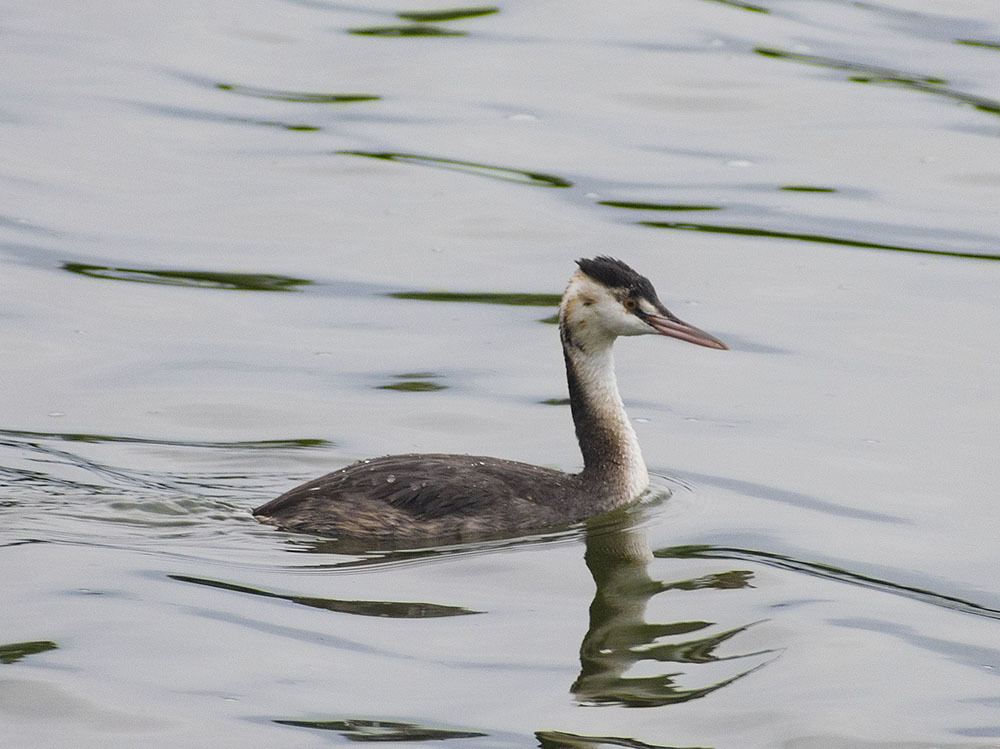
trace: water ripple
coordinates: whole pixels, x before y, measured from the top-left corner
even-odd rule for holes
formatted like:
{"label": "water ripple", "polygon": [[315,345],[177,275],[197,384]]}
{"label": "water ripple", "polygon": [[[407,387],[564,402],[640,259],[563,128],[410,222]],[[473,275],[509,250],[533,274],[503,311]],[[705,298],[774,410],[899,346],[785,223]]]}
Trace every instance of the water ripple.
{"label": "water ripple", "polygon": [[287,726],[337,732],[352,742],[418,742],[487,737],[488,733],[476,731],[449,729],[395,721],[373,720],[360,718],[316,720],[273,719],[274,723]]}
{"label": "water ripple", "polygon": [[427,166],[472,174],[513,182],[537,186],[565,188],[574,185],[571,181],[559,176],[536,171],[530,171],[466,161],[406,153],[354,150],[342,150],[334,153],[340,155],[359,156],[376,159]]}
{"label": "water ripple", "polygon": [[1000,610],[986,606],[958,597],[940,593],[914,586],[898,583],[868,575],[847,570],[830,564],[811,562],[772,552],[731,547],[706,545],[690,545],[660,549],[653,552],[656,558],[681,558],[724,559],[750,561],[773,567],[898,595],[944,608],[991,619],[1000,619]]}
{"label": "water ripple", "polygon": [[93,278],[174,286],[251,291],[294,291],[299,287],[313,284],[311,280],[273,274],[253,274],[229,272],[169,269],[149,269],[112,267],[74,262],[63,262],[60,268],[72,273]]}
{"label": "water ripple", "polygon": [[183,575],[171,574],[167,576],[173,580],[267,598],[279,599],[305,606],[336,612],[363,616],[401,619],[449,617],[484,613],[462,607],[420,602],[379,601],[367,600],[345,600],[277,593],[247,586],[221,581]]}
{"label": "water ripple", "polygon": [[757,5],[739,0],[709,0],[709,1],[732,7],[741,10],[764,14],[770,13],[770,10],[763,6]]}
{"label": "water ripple", "polygon": [[[647,743],[633,738],[613,736],[596,736],[584,735],[560,731],[553,731],[543,730],[535,733],[539,749],[598,749],[605,746],[622,747],[626,749],[710,749],[706,747],[681,747]],[[729,4],[732,0],[720,0]]]}
{"label": "water ripple", "polygon": [[301,438],[266,440],[234,441],[205,441],[179,440],[85,433],[69,433],[0,429],[0,444],[4,444],[3,437],[13,441],[5,443],[14,447],[20,441],[52,440],[70,442],[95,443],[121,443],[217,449],[285,449],[330,447],[334,444],[326,439],[310,438]]}
{"label": "water ripple", "polygon": [[397,17],[415,22],[441,22],[478,17],[499,13],[500,9],[495,6],[482,6],[478,7],[456,8],[432,11],[401,11],[396,13]]}
{"label": "water ripple", "polygon": [[464,36],[468,33],[434,26],[415,25],[396,26],[359,27],[348,29],[348,33],[364,36],[399,37],[445,37]]}
{"label": "water ripple", "polygon": [[336,104],[375,101],[380,100],[381,96],[365,94],[347,94],[315,93],[272,89],[220,82],[213,85],[217,89],[241,95],[264,99],[296,103],[325,104]]}
{"label": "water ripple", "polygon": [[824,244],[830,244],[865,249],[872,249],[983,260],[1000,260],[1000,255],[983,252],[962,251],[913,247],[872,242],[848,238],[809,233],[787,232],[755,227],[678,222],[641,221],[639,225],[658,228],[688,231],[793,240]]}
{"label": "water ripple", "polygon": [[562,295],[556,294],[528,293],[431,292],[415,292],[393,292],[385,295],[396,299],[441,302],[450,303],[465,303],[519,306],[558,307]]}
{"label": "water ripple", "polygon": [[847,80],[860,83],[894,85],[917,91],[946,97],[972,106],[979,110],[992,114],[1000,114],[1000,101],[951,89],[944,78],[910,73],[894,69],[829,57],[797,53],[775,48],[758,47],[753,51],[763,56],[787,60],[851,73]]}

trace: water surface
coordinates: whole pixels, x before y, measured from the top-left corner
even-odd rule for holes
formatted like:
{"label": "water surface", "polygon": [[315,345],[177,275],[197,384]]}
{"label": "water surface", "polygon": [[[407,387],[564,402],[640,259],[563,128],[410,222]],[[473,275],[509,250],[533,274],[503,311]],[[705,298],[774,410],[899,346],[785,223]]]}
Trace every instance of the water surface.
{"label": "water surface", "polygon": [[[7,3],[0,105],[2,419],[0,423],[0,552],[5,617],[0,642],[0,714],[10,746],[346,746],[362,741],[478,747],[784,747],[799,749],[1000,746],[1000,604],[996,353],[1000,348],[999,31],[992,2],[707,1],[432,6],[280,0],[239,5]],[[248,511],[300,481],[370,455],[414,451],[481,453],[573,470],[579,467],[552,315],[576,257],[616,254],[650,277],[671,310],[731,344],[725,353],[649,338],[619,343],[619,381],[653,476],[655,492],[637,506],[581,528],[475,545],[379,554],[257,525]]]}

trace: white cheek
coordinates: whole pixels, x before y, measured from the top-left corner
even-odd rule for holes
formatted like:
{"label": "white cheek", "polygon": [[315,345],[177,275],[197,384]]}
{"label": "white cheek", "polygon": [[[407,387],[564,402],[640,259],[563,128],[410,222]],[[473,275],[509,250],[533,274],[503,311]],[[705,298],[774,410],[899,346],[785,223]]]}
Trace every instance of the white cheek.
{"label": "white cheek", "polygon": [[606,328],[608,332],[616,336],[630,336],[641,335],[652,332],[651,328],[643,322],[633,313],[625,309],[621,303],[616,301],[604,301],[594,310],[596,318],[600,318],[598,324]]}
{"label": "white cheek", "polygon": [[608,303],[603,311],[607,319],[612,322],[614,333],[619,336],[632,336],[646,334],[652,330],[632,312],[628,311],[620,302]]}
{"label": "white cheek", "polygon": [[[589,303],[577,300],[569,308],[569,320],[574,329],[574,337],[581,342],[590,345],[609,345],[617,336],[636,336],[655,332],[634,314],[626,309],[620,301],[606,298]],[[598,290],[594,290],[593,296],[597,296]]]}
{"label": "white cheek", "polygon": [[642,335],[654,332],[650,326],[645,323],[633,314],[628,313],[627,318],[623,324],[623,330],[619,335]]}
{"label": "white cheek", "polygon": [[615,335],[632,335],[636,334],[633,323],[636,319],[634,315],[629,312],[618,302],[613,302],[609,301],[601,304],[600,314],[606,325]]}

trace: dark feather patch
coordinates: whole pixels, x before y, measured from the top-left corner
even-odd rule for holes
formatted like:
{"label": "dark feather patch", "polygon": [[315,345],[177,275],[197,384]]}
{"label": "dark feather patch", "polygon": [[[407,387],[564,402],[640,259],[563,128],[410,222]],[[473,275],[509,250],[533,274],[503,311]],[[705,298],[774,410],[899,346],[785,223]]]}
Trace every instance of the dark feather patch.
{"label": "dark feather patch", "polygon": [[542,527],[575,521],[594,513],[592,506],[582,515],[577,505],[583,491],[578,477],[546,468],[488,457],[430,454],[388,456],[360,462],[297,487],[253,511],[277,526],[337,536],[361,536],[372,532],[372,528],[404,537],[428,536],[447,528],[458,529],[470,524],[497,532],[517,528]]}
{"label": "dark feather patch", "polygon": [[656,292],[651,282],[622,261],[606,256],[599,256],[592,259],[579,259],[577,263],[582,272],[594,280],[612,289],[625,289],[630,297],[641,297],[653,302],[659,301]]}

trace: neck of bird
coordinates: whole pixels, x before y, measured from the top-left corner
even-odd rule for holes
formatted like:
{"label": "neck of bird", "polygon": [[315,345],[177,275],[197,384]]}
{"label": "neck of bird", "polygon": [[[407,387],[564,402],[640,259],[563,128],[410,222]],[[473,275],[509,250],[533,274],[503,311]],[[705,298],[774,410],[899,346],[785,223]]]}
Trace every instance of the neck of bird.
{"label": "neck of bird", "polygon": [[612,350],[613,339],[607,341],[591,342],[584,348],[563,334],[563,345],[572,414],[578,440],[584,461],[584,469],[580,476],[587,482],[601,487],[602,491],[610,493],[611,507],[633,501],[648,485],[648,474],[635,433],[628,418],[617,387]]}

